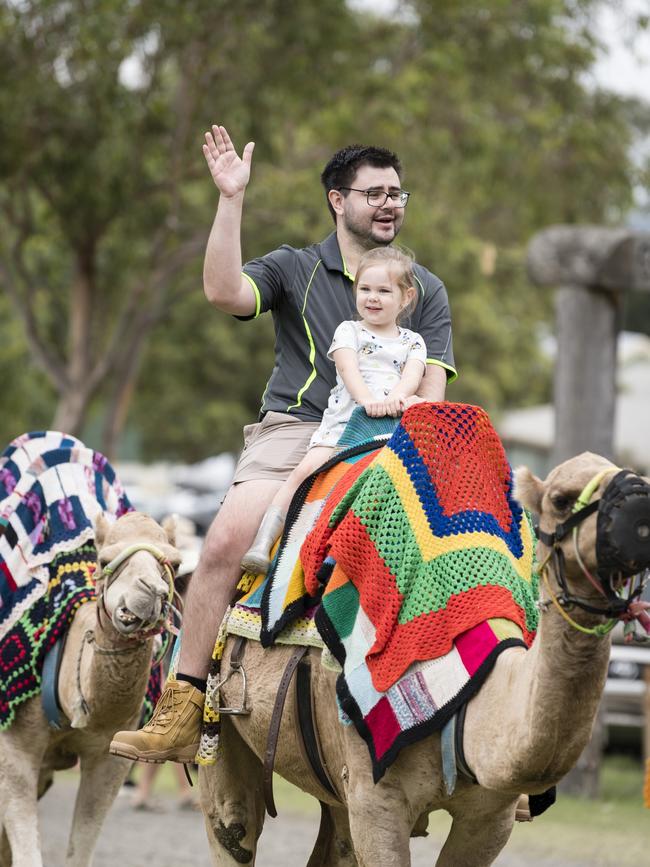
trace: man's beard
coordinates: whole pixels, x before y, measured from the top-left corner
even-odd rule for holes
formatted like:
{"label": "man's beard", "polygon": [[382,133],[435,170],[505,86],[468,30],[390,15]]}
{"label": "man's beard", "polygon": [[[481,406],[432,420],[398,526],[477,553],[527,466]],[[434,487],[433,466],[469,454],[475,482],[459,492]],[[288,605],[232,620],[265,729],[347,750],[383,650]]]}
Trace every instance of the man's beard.
{"label": "man's beard", "polygon": [[393,229],[393,236],[389,239],[383,236],[378,237],[373,233],[374,221],[371,221],[370,225],[362,225],[361,223],[346,215],[344,224],[347,231],[354,236],[361,247],[368,250],[378,246],[387,246],[392,243],[401,228],[401,224],[394,220],[392,224]]}

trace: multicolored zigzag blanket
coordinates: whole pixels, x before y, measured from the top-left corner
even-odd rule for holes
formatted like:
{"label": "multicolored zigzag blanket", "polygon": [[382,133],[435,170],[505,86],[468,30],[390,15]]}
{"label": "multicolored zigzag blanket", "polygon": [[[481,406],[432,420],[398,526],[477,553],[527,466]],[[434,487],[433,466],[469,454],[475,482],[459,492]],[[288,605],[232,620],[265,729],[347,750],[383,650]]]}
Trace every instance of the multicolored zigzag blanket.
{"label": "multicolored zigzag blanket", "polygon": [[530,520],[512,496],[511,471],[499,439],[484,411],[476,406],[446,403],[420,404],[408,410],[384,447],[378,450],[376,441],[367,441],[347,449],[301,486],[292,504],[280,547],[263,587],[258,580],[233,610],[233,632],[255,631],[256,609],[261,611],[260,639],[267,646],[276,641],[293,643],[290,625],[300,617],[303,623],[315,608],[315,621],[326,646],[342,667],[336,688],[343,716],[351,719],[369,747],[375,779],[379,779],[403,747],[442,727],[458,708],[477,692],[500,653],[508,647],[531,645],[537,625],[537,582],[533,567],[534,539]]}
{"label": "multicolored zigzag blanket", "polygon": [[[78,439],[53,431],[26,434],[14,440],[0,457],[0,731],[12,724],[19,704],[40,692],[43,662],[47,653],[66,631],[79,607],[96,598],[95,582],[96,552],[94,541],[94,519],[101,510],[111,520],[133,508],[105,456],[86,448]],[[153,665],[142,714],[148,719],[160,693],[161,683],[160,665]]]}
{"label": "multicolored zigzag blanket", "polygon": [[530,646],[537,627],[537,582],[533,568],[534,536],[529,518],[512,496],[512,474],[501,443],[486,413],[479,407],[447,402],[417,405],[408,410],[383,449],[363,454],[363,445],[342,454],[340,462],[307,483],[292,506],[282,544],[288,550],[295,535],[304,539],[296,559],[279,552],[262,600],[262,642],[270,645],[288,622],[321,600],[315,618],[321,636],[344,670],[336,683],[340,704],[369,744],[376,778],[384,772],[401,746],[441,726],[480,686],[501,651],[513,645]]}

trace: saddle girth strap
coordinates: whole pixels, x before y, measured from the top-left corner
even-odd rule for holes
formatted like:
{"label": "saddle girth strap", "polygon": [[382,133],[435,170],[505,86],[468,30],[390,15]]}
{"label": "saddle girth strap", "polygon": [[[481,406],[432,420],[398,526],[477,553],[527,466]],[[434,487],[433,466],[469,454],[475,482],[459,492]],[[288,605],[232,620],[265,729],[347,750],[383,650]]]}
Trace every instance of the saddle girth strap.
{"label": "saddle girth strap", "polygon": [[315,720],[311,686],[311,663],[308,655],[300,660],[296,678],[296,690],[299,730],[308,760],[312,769],[320,784],[339,801],[339,797],[333,785],[322,757]]}
{"label": "saddle girth strap", "polygon": [[457,712],[454,736],[455,744],[456,761],[458,770],[474,784],[478,783],[476,777],[468,765],[465,756],[463,743],[465,718],[467,706],[467,702],[464,702]]}
{"label": "saddle girth strap", "polygon": [[273,818],[277,816],[277,810],[274,802],[273,791],[273,769],[283,711],[287,693],[293,674],[299,662],[308,650],[307,646],[297,646],[290,656],[279,684],[271,717],[263,766],[263,787],[264,799],[267,812]]}

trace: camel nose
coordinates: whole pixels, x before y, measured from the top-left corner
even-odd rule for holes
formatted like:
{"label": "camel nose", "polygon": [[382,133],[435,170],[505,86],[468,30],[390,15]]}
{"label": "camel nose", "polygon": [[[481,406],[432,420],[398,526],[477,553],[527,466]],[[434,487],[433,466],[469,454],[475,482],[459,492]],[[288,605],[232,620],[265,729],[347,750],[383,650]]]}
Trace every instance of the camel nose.
{"label": "camel nose", "polygon": [[636,574],[650,567],[650,485],[639,476],[632,477],[628,476],[625,480],[628,488],[615,492],[611,498],[604,494],[605,508],[599,511],[597,538],[598,557],[600,566],[609,566],[612,571],[620,571],[628,575]]}
{"label": "camel nose", "polygon": [[146,593],[152,593],[158,599],[163,599],[167,597],[169,592],[169,587],[162,577],[156,580],[153,585],[150,577],[140,576],[137,580],[140,589]]}

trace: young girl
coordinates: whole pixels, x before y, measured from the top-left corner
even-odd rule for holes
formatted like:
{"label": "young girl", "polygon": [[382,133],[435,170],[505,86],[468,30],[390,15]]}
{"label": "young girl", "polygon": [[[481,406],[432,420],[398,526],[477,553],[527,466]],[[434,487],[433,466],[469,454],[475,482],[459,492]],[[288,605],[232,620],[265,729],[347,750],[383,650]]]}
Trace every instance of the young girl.
{"label": "young girl", "polygon": [[405,399],[415,394],[425,372],[426,351],[423,339],[417,334],[398,325],[400,317],[408,314],[416,302],[411,256],[401,249],[391,246],[370,250],[360,259],[353,287],[359,321],[344,321],[336,329],[328,354],[336,366],[337,378],[320,426],[311,438],[308,452],[276,494],[262,521],[252,546],[242,558],[242,568],[256,574],[265,573],[269,564],[269,551],[284,527],[286,513],[294,493],[303,480],[320,467],[332,454],[355,407],[362,406],[370,417],[397,416],[405,409]]}

